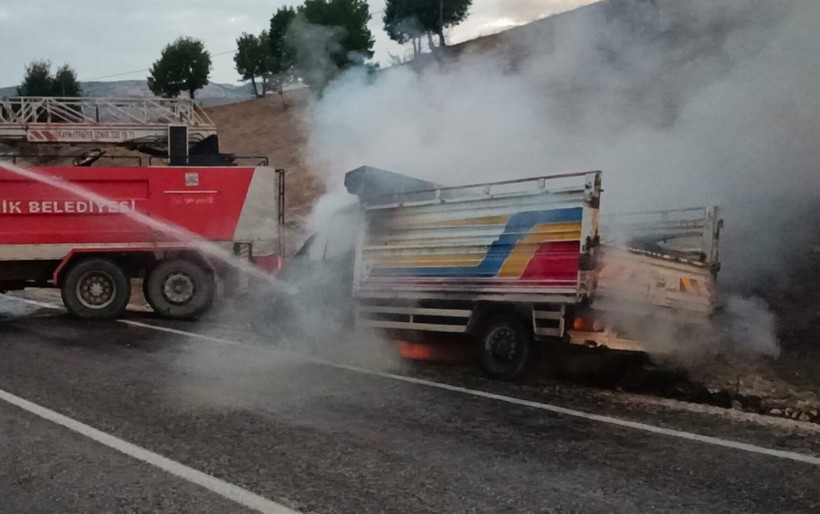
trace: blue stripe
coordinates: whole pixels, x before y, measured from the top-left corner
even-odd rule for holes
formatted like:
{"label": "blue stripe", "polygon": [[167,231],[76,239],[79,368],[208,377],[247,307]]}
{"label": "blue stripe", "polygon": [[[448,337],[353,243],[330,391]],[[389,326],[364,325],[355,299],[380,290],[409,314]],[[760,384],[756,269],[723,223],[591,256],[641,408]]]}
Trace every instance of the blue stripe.
{"label": "blue stripe", "polygon": [[482,278],[495,277],[516,244],[532,230],[536,225],[546,223],[573,222],[582,221],[583,207],[538,211],[528,211],[515,214],[509,219],[501,236],[492,243],[484,259],[476,266],[440,267],[401,267],[375,268],[370,272],[371,276],[445,277],[452,276],[465,277],[465,276]]}

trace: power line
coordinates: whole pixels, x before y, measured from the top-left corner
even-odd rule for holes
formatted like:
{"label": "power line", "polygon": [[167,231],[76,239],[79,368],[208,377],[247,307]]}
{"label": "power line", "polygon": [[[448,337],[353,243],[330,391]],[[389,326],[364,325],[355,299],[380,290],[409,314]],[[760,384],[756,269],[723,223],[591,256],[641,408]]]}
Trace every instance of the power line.
{"label": "power line", "polygon": [[[138,73],[150,72],[150,68],[145,68],[147,69],[142,69],[108,75],[96,77],[91,78],[83,80],[83,82],[89,82],[130,75]],[[237,49],[233,49],[228,51],[216,53],[211,55],[211,57],[217,57],[230,54],[233,54],[237,52]]]}
{"label": "power line", "polygon": [[141,69],[139,70],[135,70],[127,72],[123,72],[115,74],[108,75],[90,78],[82,81],[85,82],[90,82],[94,81],[101,80],[129,75],[139,73],[150,71],[150,69]]}

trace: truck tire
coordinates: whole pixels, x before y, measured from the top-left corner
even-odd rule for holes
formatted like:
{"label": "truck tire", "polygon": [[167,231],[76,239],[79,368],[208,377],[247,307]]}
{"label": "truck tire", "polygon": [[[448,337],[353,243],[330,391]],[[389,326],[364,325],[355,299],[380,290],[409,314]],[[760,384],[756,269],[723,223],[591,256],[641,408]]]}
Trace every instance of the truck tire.
{"label": "truck tire", "polygon": [[201,265],[191,260],[183,259],[173,259],[161,262],[151,270],[143,283],[143,290],[146,300],[155,312],[162,317],[170,319],[195,319],[208,310],[214,301],[216,285],[213,274]]}
{"label": "truck tire", "polygon": [[67,309],[71,314],[81,318],[90,319],[112,319],[121,315],[125,310],[130,300],[131,286],[129,278],[121,267],[114,261],[102,258],[91,258],[81,261],[71,267],[65,276],[61,289],[62,300]]}
{"label": "truck tire", "polygon": [[486,321],[478,334],[481,367],[486,374],[495,379],[510,380],[520,377],[525,371],[530,363],[533,352],[533,337],[532,333],[519,318],[511,314],[494,316]]}

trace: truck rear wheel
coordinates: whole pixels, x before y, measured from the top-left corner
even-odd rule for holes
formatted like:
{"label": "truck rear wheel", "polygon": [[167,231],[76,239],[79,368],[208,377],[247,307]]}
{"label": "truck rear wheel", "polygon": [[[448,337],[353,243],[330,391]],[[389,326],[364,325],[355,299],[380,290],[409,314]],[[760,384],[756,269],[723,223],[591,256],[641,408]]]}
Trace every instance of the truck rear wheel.
{"label": "truck rear wheel", "polygon": [[483,371],[492,378],[511,380],[521,376],[529,365],[533,351],[533,335],[519,318],[511,314],[492,317],[483,325],[483,329],[479,332],[480,360]]}
{"label": "truck rear wheel", "polygon": [[70,313],[80,318],[93,319],[114,319],[123,313],[130,300],[131,288],[130,280],[122,268],[116,262],[102,258],[91,258],[79,262],[70,268],[66,274],[61,289],[63,303]]}
{"label": "truck rear wheel", "polygon": [[214,299],[216,286],[213,274],[201,265],[193,261],[185,259],[173,259],[161,262],[149,273],[143,284],[143,291],[147,301],[155,312],[160,316],[171,319],[190,319],[200,317],[212,304]]}

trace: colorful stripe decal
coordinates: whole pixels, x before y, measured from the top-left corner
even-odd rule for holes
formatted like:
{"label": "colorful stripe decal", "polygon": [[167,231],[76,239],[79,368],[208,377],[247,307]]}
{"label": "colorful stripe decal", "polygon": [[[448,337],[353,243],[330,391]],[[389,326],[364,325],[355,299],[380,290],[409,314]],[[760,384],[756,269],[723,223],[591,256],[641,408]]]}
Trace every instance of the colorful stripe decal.
{"label": "colorful stripe decal", "polygon": [[379,260],[379,264],[394,267],[409,267],[450,266],[479,266],[485,254],[473,253],[475,254],[448,254],[440,255],[387,257]]}
{"label": "colorful stripe decal", "polygon": [[542,244],[529,262],[521,275],[519,279],[536,279],[548,277],[553,280],[577,280],[578,274],[580,247],[580,241],[550,242]]}
{"label": "colorful stripe decal", "polygon": [[[578,254],[580,247],[580,226],[583,211],[581,207],[540,211],[531,211],[518,213],[510,217],[500,237],[492,243],[486,254],[477,264],[463,263],[466,256],[426,256],[424,264],[413,259],[412,267],[373,267],[370,276],[447,277],[497,277],[510,257],[514,258],[504,272],[506,277],[526,274],[530,262],[539,254],[552,256],[546,245],[569,243],[561,247],[561,253],[570,252],[576,271]],[[437,259],[451,258],[456,265],[430,265]],[[489,217],[473,219],[484,222]],[[523,259],[529,255],[528,261]],[[516,250],[520,244],[521,250]]]}
{"label": "colorful stripe decal", "polygon": [[[537,225],[514,247],[498,273],[498,277],[520,277],[530,262],[540,250],[544,249],[544,243],[562,241],[576,241],[580,240],[581,228],[580,222],[564,223],[542,224]],[[577,257],[577,244],[575,251]]]}

